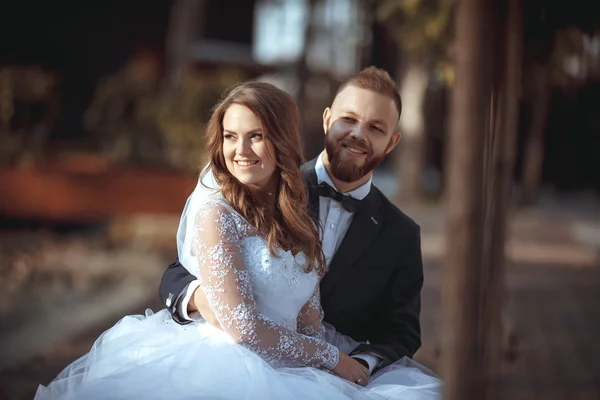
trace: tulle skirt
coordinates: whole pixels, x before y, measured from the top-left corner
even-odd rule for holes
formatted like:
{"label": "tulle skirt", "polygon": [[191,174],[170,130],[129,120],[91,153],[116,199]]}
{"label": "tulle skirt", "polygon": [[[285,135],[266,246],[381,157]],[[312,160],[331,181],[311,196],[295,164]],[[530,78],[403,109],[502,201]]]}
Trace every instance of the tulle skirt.
{"label": "tulle skirt", "polygon": [[441,398],[441,381],[432,373],[415,362],[406,358],[379,371],[371,377],[367,387],[362,387],[320,369],[304,367],[298,368],[274,368],[252,352],[234,343],[226,334],[206,323],[198,322],[182,326],[172,320],[166,309],[155,313],[147,310],[146,315],[126,316],[99,337],[89,352],[68,366],[46,387],[39,386],[35,400],[60,399],[106,400],[111,399],[232,399],[325,399],[329,400],[364,399],[400,399],[404,400]]}

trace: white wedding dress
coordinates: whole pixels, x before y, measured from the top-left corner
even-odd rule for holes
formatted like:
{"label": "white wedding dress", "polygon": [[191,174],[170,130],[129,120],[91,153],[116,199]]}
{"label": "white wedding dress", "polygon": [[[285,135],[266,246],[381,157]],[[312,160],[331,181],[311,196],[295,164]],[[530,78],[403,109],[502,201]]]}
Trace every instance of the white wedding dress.
{"label": "white wedding dress", "polygon": [[197,321],[183,326],[174,322],[167,310],[125,317],[98,338],[89,353],[72,363],[46,387],[40,386],[34,399],[147,399],[303,399],[400,399],[440,399],[441,383],[439,379],[412,361],[404,359],[376,373],[366,388],[344,380],[327,371],[338,362],[338,349],[326,342],[319,297],[318,275],[314,271],[307,273],[302,269],[306,263],[305,255],[280,250],[277,258],[271,254],[267,242],[218,194],[202,206],[196,216],[196,233],[190,250],[198,261],[196,270],[191,271],[202,281],[201,287],[224,330],[217,329],[207,323]]}

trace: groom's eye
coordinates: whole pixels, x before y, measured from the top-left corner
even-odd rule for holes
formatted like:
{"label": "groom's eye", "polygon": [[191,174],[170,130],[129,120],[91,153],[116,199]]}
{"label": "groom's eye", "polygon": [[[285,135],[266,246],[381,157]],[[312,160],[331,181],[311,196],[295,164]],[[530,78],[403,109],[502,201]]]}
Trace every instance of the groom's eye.
{"label": "groom's eye", "polygon": [[356,121],[356,119],[351,117],[343,117],[342,120],[344,120],[346,122],[352,123]]}

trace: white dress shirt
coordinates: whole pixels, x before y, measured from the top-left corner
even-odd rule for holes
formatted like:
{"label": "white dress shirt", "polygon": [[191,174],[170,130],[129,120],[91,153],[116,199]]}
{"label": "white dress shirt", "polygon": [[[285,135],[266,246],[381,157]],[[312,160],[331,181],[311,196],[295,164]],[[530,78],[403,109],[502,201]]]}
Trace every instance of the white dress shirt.
{"label": "white dress shirt", "polygon": [[[352,221],[354,214],[345,210],[340,203],[332,199],[324,197],[319,197],[319,216],[322,228],[322,246],[326,261],[328,267],[332,259],[340,245]],[[192,320],[186,311],[191,297],[194,292],[199,286],[199,280],[193,280],[188,286],[186,294],[180,303],[178,311],[180,315],[183,319]],[[325,182],[337,190],[330,177],[323,163],[323,153],[321,153],[316,161],[315,170],[317,178],[317,184]],[[329,343],[341,342],[353,344],[352,350],[360,344],[348,337],[338,332],[330,325],[326,324],[327,335],[333,342],[328,339]],[[361,201],[370,193],[372,182],[372,177],[366,183],[355,189],[349,192],[343,193]],[[380,357],[371,353],[357,353],[353,357],[362,359],[368,363],[371,374],[374,369],[381,361]],[[342,351],[351,349],[345,347]]]}
{"label": "white dress shirt", "polygon": [[[327,197],[319,197],[319,216],[322,228],[322,245],[326,260],[328,266],[340,245],[352,221],[354,214],[345,210],[339,202]],[[315,169],[317,180],[317,184],[324,182],[337,190],[330,177],[322,161],[323,153],[321,153],[316,162]],[[343,193],[359,200],[363,200],[369,193],[371,188],[372,177],[366,183],[355,189],[349,192]]]}

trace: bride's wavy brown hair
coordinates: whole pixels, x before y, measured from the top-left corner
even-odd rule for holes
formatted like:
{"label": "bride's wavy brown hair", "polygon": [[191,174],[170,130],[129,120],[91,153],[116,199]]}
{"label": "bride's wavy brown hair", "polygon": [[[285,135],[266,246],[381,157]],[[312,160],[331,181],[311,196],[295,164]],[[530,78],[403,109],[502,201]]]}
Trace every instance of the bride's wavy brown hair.
{"label": "bride's wavy brown hair", "polygon": [[[308,202],[308,192],[304,182],[300,168],[303,161],[302,146],[298,125],[298,110],[292,98],[281,90],[270,84],[262,82],[247,82],[233,88],[214,108],[206,128],[207,148],[213,173],[216,181],[221,186],[221,192],[230,205],[255,227],[267,240],[271,253],[275,255],[275,249],[278,247],[296,254],[303,251],[309,260],[307,273],[314,268],[322,276],[325,263],[317,226],[309,213]],[[277,166],[275,174],[279,174],[275,198],[274,207],[268,207],[232,175],[227,168],[223,152],[223,117],[228,108],[234,104],[245,106],[253,112],[262,123],[264,139],[271,143],[275,150],[273,157]]]}

